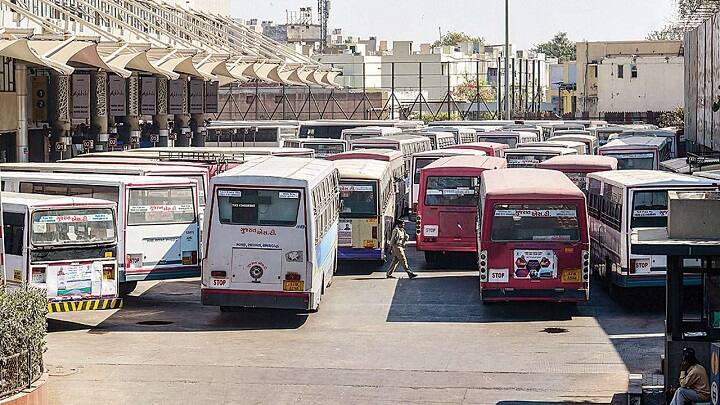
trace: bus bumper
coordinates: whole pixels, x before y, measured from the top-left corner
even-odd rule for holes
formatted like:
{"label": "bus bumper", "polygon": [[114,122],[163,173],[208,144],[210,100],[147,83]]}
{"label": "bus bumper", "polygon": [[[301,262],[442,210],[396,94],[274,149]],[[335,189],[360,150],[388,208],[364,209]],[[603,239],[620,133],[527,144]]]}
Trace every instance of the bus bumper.
{"label": "bus bumper", "polygon": [[123,307],[123,298],[108,298],[106,299],[97,299],[81,301],[74,301],[52,302],[48,302],[48,313],[69,312],[77,311],[100,310],[118,309]]}
{"label": "bus bumper", "polygon": [[564,289],[560,290],[550,289],[544,290],[536,289],[482,289],[482,300],[487,302],[502,301],[542,301],[565,302],[579,302],[588,300],[588,289]]}
{"label": "bus bumper", "polygon": [[203,288],[201,291],[202,304],[211,306],[273,308],[282,309],[302,309],[306,310],[310,309],[313,301],[312,293],[308,292],[298,293],[290,292],[235,290],[225,290],[209,289]]}
{"label": "bus bumper", "polygon": [[[640,275],[636,274],[631,275],[625,274],[620,274],[613,272],[611,275],[611,280],[613,284],[623,288],[635,288],[658,287],[666,287],[666,275],[664,274],[657,275],[649,274],[644,274]],[[684,286],[701,286],[701,279],[699,275],[686,275],[684,278]],[[652,269],[655,270],[665,270],[663,269]]]}
{"label": "bus bumper", "polygon": [[338,260],[382,260],[384,257],[384,252],[380,249],[359,248],[339,247],[338,250]]}

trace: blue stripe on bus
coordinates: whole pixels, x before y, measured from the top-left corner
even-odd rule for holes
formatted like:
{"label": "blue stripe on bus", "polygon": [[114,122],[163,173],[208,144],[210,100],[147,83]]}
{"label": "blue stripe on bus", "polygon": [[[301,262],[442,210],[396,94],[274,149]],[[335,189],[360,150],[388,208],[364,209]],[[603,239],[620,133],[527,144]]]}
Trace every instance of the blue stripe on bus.
{"label": "blue stripe on bus", "polygon": [[381,260],[383,255],[381,249],[358,248],[346,247],[338,247],[338,260]]}
{"label": "blue stripe on bus", "polygon": [[334,223],[319,242],[315,249],[315,254],[316,262],[313,264],[320,267],[323,273],[332,272],[332,268],[334,265],[334,258],[336,255],[338,235],[338,221],[335,221]]}

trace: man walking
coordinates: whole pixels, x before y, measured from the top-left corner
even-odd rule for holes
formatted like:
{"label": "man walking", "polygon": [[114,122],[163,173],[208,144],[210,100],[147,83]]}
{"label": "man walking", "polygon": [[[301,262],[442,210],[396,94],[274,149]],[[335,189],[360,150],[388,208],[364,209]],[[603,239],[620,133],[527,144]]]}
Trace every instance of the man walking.
{"label": "man walking", "polygon": [[407,273],[410,279],[414,278],[418,275],[411,271],[409,267],[405,252],[405,246],[409,237],[405,230],[405,225],[404,221],[397,221],[396,226],[393,230],[389,241],[393,257],[392,263],[390,265],[386,274],[386,278],[394,278],[393,273],[400,264],[403,267]]}

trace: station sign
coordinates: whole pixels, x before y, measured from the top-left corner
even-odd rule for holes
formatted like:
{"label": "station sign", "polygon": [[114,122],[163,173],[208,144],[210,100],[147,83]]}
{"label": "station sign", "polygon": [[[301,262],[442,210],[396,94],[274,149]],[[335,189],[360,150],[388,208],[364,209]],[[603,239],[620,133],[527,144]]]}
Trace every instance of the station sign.
{"label": "station sign", "polygon": [[109,89],[108,93],[109,111],[110,116],[127,116],[127,107],[126,84],[125,79],[117,75],[108,75]]}
{"label": "station sign", "polygon": [[204,111],[205,103],[204,99],[205,83],[202,79],[191,79],[189,86],[189,112],[192,114],[202,114]]}
{"label": "station sign", "polygon": [[91,78],[90,74],[72,74],[72,117],[75,119],[90,119],[90,80]]}
{"label": "station sign", "polygon": [[154,143],[160,142],[159,141],[160,135],[158,134],[150,134],[150,141]]}
{"label": "station sign", "polygon": [[94,146],[94,141],[92,140],[83,140],[83,149],[86,151],[91,151]]}
{"label": "station sign", "polygon": [[110,147],[115,147],[117,144],[117,138],[109,138],[108,143]]}
{"label": "station sign", "polygon": [[216,80],[212,82],[206,82],[205,97],[205,113],[218,113],[218,107],[219,101],[218,96],[219,84]]}
{"label": "station sign", "polygon": [[48,121],[48,88],[49,76],[33,76],[31,82],[32,100],[31,117],[32,121]]}
{"label": "station sign", "polygon": [[140,101],[140,115],[157,115],[157,79],[154,77],[141,76]]}
{"label": "station sign", "polygon": [[184,86],[183,79],[178,79],[169,81],[168,86],[168,114],[183,114],[184,112],[183,108],[184,104]]}
{"label": "station sign", "polygon": [[63,142],[56,142],[55,145],[55,150],[59,152],[63,152],[67,150],[67,145]]}

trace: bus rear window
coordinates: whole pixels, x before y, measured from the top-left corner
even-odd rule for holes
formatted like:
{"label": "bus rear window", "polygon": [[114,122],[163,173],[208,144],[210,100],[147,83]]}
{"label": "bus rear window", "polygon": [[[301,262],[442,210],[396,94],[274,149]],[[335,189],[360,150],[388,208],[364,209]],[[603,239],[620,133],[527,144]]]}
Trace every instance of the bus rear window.
{"label": "bus rear window", "polygon": [[300,201],[300,192],[296,190],[235,189],[219,189],[217,196],[220,222],[223,224],[234,225],[286,226],[295,226],[297,223],[298,209]]}
{"label": "bus rear window", "polygon": [[618,161],[618,170],[654,170],[654,153],[639,153],[637,154],[622,154],[614,155],[610,154],[609,156],[615,157]]}
{"label": "bus rear window", "polygon": [[631,224],[631,228],[644,227],[667,227],[668,205],[668,195],[666,191],[640,191],[634,193],[632,217]]}
{"label": "bus rear window", "polygon": [[478,142],[492,142],[497,143],[506,144],[510,146],[510,148],[515,148],[517,144],[517,137],[504,137],[492,136],[488,136],[478,135]]}
{"label": "bus rear window", "polygon": [[565,204],[495,204],[491,224],[491,241],[580,241],[580,233],[577,206]]}
{"label": "bus rear window", "polygon": [[322,158],[327,156],[344,152],[344,146],[341,144],[320,144],[308,143],[303,146],[314,150],[316,157]]}
{"label": "bus rear window", "polygon": [[175,188],[136,188],[129,191],[128,213],[127,218],[128,225],[174,224],[185,223],[190,223],[196,221],[195,209],[192,188],[188,187],[177,187]]}
{"label": "bus rear window", "polygon": [[549,159],[553,156],[551,155],[527,154],[515,153],[505,154],[507,161],[508,167],[535,167],[539,163]]}
{"label": "bus rear window", "polygon": [[376,183],[364,182],[341,182],[340,185],[341,217],[346,218],[375,216],[377,213],[377,187]]}
{"label": "bus rear window", "polygon": [[477,197],[475,193],[475,188],[478,184],[478,179],[474,177],[462,177],[458,176],[450,177],[442,177],[433,176],[428,177],[425,200],[425,205],[430,206],[477,206]]}
{"label": "bus rear window", "polygon": [[34,246],[47,246],[114,243],[116,237],[115,232],[115,225],[112,210],[99,208],[73,209],[67,209],[40,211],[33,213],[32,218],[31,240]]}

